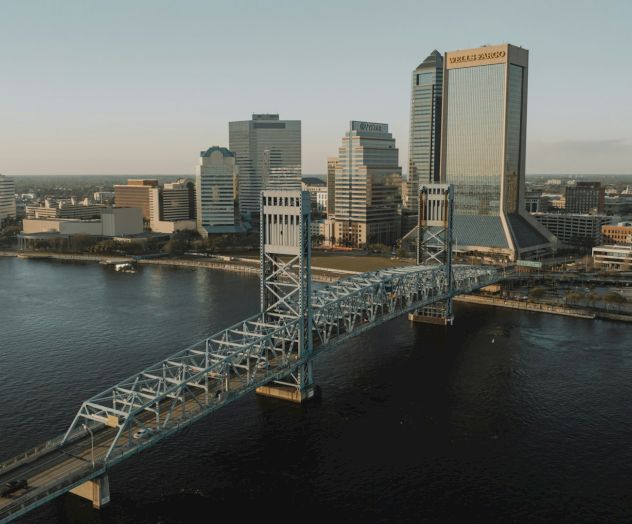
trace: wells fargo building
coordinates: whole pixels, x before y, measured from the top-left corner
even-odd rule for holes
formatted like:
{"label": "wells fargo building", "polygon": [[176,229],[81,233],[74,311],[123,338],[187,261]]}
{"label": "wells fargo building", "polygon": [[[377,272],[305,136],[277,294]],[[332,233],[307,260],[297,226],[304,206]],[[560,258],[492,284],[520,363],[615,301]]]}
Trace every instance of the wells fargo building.
{"label": "wells fargo building", "polygon": [[459,251],[468,250],[492,253],[510,258],[532,258],[550,250],[554,237],[524,210],[528,50],[507,44],[445,53],[444,64],[441,157],[441,181],[455,185],[455,202],[454,235]]}

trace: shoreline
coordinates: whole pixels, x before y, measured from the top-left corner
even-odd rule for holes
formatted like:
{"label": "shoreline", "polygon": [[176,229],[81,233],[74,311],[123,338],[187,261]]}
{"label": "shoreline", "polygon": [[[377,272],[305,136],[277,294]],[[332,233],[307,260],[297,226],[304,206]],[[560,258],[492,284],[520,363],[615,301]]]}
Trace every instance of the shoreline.
{"label": "shoreline", "polygon": [[[6,251],[0,250],[0,257],[10,257],[30,259],[51,260],[64,262],[97,263],[104,265],[111,265],[121,263],[137,263],[141,265],[151,265],[187,268],[199,268],[259,275],[259,260],[239,258],[233,261],[224,261],[216,259],[159,258],[135,260],[129,256],[114,256],[90,254],[73,254]],[[461,295],[454,298],[455,302],[461,302],[481,305],[501,307],[532,312],[545,313],[589,320],[602,319],[619,322],[632,322],[632,316],[603,312],[596,312],[588,310],[541,303],[525,302],[478,295]],[[312,281],[322,283],[331,283],[350,275],[361,273],[358,271],[340,270],[312,266]]]}
{"label": "shoreline", "polygon": [[[242,259],[228,262],[215,259],[163,258],[144,259],[136,260],[130,256],[117,256],[89,254],[44,253],[34,252],[0,251],[0,257],[11,257],[38,260],[50,260],[64,262],[98,263],[104,265],[110,265],[122,263],[137,263],[141,265],[161,265],[175,267],[202,268],[207,269],[228,271],[242,273],[259,274],[259,261],[253,259],[252,262],[247,262]],[[331,283],[357,272],[318,267],[313,267],[312,280],[316,282]]]}

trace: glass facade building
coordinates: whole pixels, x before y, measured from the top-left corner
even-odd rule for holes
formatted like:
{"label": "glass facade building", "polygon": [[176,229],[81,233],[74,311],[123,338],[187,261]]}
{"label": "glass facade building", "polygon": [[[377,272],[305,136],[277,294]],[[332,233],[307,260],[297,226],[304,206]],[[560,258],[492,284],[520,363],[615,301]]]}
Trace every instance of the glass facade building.
{"label": "glass facade building", "polygon": [[339,244],[357,247],[368,244],[379,243],[391,245],[401,236],[401,219],[399,213],[401,206],[401,187],[402,183],[401,168],[398,164],[398,150],[395,146],[395,140],[389,132],[387,124],[352,121],[348,132],[343,137],[335,167],[335,238]]}
{"label": "glass facade building", "polygon": [[534,257],[550,250],[554,237],[524,210],[526,122],[528,51],[508,44],[446,53],[444,61],[441,157],[441,181],[455,185],[454,238],[461,249],[494,253],[513,259]]}
{"label": "glass facade building", "polygon": [[443,56],[435,49],[412,73],[409,154],[408,180],[404,202],[406,208],[416,214],[417,210],[419,183],[439,182],[442,89],[443,81]]}
{"label": "glass facade building", "polygon": [[255,218],[258,217],[260,202],[260,192],[264,189],[300,189],[301,175],[301,120],[280,120],[278,114],[252,114],[252,120],[229,122],[229,149],[236,154],[236,162],[239,169],[239,204],[241,212],[253,214]]}

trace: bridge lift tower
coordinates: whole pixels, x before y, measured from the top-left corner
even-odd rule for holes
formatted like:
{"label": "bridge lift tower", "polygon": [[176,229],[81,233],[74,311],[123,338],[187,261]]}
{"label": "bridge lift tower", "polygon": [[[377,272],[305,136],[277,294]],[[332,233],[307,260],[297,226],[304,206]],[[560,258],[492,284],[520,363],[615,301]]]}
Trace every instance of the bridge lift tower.
{"label": "bridge lift tower", "polygon": [[[417,263],[421,265],[444,265],[448,289],[452,292],[453,286],[452,261],[452,240],[454,193],[453,185],[448,184],[419,184],[419,214],[417,248]],[[450,325],[453,323],[452,298],[443,301],[437,302],[409,314],[409,319],[416,322]]]}
{"label": "bridge lift tower", "polygon": [[[260,248],[260,289],[261,311],[267,324],[281,324],[290,319],[299,318],[297,338],[298,338],[298,359],[308,356],[313,351],[312,330],[311,283],[311,236],[310,225],[311,207],[309,193],[302,191],[282,191],[266,190],[261,193]],[[277,380],[270,384],[257,388],[257,393],[264,395],[296,402],[301,402],[314,396],[316,391],[313,381],[311,359],[282,380]]]}

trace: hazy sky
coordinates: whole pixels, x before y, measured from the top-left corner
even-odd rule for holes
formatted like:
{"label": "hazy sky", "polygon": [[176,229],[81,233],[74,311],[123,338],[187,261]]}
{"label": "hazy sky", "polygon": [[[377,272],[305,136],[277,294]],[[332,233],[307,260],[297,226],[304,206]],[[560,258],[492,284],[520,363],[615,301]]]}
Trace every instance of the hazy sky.
{"label": "hazy sky", "polygon": [[632,1],[483,1],[319,0],[315,1],[87,0],[0,0],[0,174],[154,174],[193,173],[201,150],[213,145],[228,145],[228,121],[248,119],[253,112],[278,112],[282,118],[302,120],[303,173],[325,173],[327,156],[334,155],[351,118],[389,123],[400,150],[400,164],[407,170],[410,73],[434,48],[443,51],[507,42],[530,50],[527,165],[528,173],[632,173]]}

